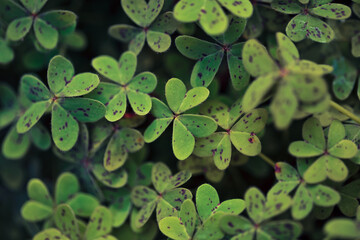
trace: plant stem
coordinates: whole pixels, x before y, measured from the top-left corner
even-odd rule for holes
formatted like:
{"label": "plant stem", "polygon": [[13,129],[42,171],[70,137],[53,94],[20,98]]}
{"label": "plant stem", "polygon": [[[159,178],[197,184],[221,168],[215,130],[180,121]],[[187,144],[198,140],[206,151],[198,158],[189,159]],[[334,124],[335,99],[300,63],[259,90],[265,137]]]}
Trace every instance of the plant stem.
{"label": "plant stem", "polygon": [[265,154],[261,153],[257,156],[259,156],[261,158],[267,163],[273,167],[275,167],[275,162],[267,156]]}
{"label": "plant stem", "polygon": [[360,124],[360,118],[351,112],[335,102],[331,100],[330,103],[330,104],[333,108],[347,116],[356,122],[356,123]]}

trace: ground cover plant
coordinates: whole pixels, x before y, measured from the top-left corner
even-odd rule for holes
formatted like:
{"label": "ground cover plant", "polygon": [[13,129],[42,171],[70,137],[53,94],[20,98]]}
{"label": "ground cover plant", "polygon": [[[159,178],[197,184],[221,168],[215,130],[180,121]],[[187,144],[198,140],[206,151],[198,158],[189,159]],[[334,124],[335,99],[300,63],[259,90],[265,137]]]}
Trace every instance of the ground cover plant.
{"label": "ground cover plant", "polygon": [[360,239],[360,0],[85,0],[0,0],[0,227],[2,239],[17,240],[31,239],[38,240],[233,240]]}

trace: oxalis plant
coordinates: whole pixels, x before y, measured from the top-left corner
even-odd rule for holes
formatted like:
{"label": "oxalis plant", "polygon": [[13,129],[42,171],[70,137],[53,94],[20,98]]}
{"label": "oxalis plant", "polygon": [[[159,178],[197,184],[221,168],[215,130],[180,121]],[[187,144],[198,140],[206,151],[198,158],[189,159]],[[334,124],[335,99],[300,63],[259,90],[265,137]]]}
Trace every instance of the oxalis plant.
{"label": "oxalis plant", "polygon": [[155,240],[159,239],[188,240],[233,240],[360,239],[360,59],[360,0],[141,0],[84,1],[0,0],[0,136],[1,142],[0,165],[0,227],[2,239],[17,240],[29,239],[40,240]]}

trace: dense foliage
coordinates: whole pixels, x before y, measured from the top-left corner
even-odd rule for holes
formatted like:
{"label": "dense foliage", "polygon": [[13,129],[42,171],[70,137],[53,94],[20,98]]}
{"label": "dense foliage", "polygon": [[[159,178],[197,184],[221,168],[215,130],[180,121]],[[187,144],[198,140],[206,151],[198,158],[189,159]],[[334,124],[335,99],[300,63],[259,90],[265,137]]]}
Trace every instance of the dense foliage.
{"label": "dense foliage", "polygon": [[0,0],[0,127],[2,147],[0,157],[0,227],[2,239],[67,240],[144,240],[163,239],[186,240],[225,240],[360,239],[360,26],[360,0],[190,0]]}

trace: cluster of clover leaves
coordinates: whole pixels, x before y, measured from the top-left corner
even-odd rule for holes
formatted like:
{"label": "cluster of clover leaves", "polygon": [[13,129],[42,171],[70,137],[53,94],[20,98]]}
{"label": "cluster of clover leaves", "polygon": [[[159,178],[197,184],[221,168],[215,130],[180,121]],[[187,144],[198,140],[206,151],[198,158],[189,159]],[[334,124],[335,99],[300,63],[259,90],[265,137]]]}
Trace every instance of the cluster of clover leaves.
{"label": "cluster of clover leaves", "polygon": [[[51,150],[59,158],[68,162],[68,171],[61,174],[56,181],[52,198],[46,183],[34,177],[27,184],[28,200],[22,205],[21,214],[25,221],[42,224],[41,230],[32,236],[34,240],[86,240],[155,239],[161,233],[171,239],[180,240],[249,240],[253,239],[276,240],[289,240],[301,238],[303,227],[300,221],[313,214],[320,219],[328,219],[336,205],[347,218],[330,219],[323,227],[328,238],[358,239],[360,235],[360,181],[356,177],[360,162],[360,119],[356,114],[359,99],[352,106],[342,106],[332,100],[332,95],[328,88],[327,77],[333,76],[332,88],[336,99],[347,100],[355,87],[358,69],[348,56],[332,56],[318,63],[300,58],[297,42],[307,39],[320,43],[351,41],[351,55],[360,57],[360,20],[354,20],[335,22],[351,17],[351,7],[328,0],[258,0],[259,6],[249,0],[180,0],[168,11],[163,12],[166,0],[120,0],[125,13],[137,26],[119,24],[111,26],[108,31],[110,36],[129,45],[118,59],[103,54],[92,59],[91,66],[97,73],[85,72],[76,74],[72,62],[58,49],[60,45],[78,47],[81,40],[75,33],[78,18],[73,12],[65,10],[41,11],[47,0],[0,0],[0,63],[9,63],[16,57],[12,48],[29,37],[38,52],[51,52],[48,63],[46,84],[37,74],[23,74],[20,80],[18,94],[7,84],[0,83],[0,129],[8,128],[2,143],[2,155],[8,159],[20,159],[26,156],[32,144],[42,151]],[[265,195],[256,187],[247,188],[243,199],[231,199],[221,202],[215,188],[208,184],[203,184],[197,188],[193,202],[193,188],[182,187],[193,175],[204,174],[209,181],[220,182],[229,167],[243,165],[250,157],[260,157],[273,166],[277,181]],[[150,49],[159,54],[169,50],[174,32],[186,33],[175,38],[175,47],[181,55],[196,61],[190,74],[190,80],[173,77],[166,81],[149,71],[137,72],[139,60],[146,41]],[[294,121],[304,119],[302,131],[303,141],[294,141],[288,145],[288,155],[296,158],[296,163],[282,161],[274,162],[262,153],[262,139],[268,126],[273,124],[277,130],[287,130]],[[264,5],[282,14],[297,15],[288,21],[287,28],[272,32],[267,45],[252,37],[261,18],[259,8]],[[165,163],[146,161],[150,143],[158,142],[172,123],[171,143],[174,157],[179,160],[179,171],[174,175]],[[214,87],[218,73],[223,71],[222,61],[225,54],[227,62],[226,70],[232,91],[231,96],[219,95]],[[213,41],[192,36],[189,24],[197,24]],[[354,0],[353,11],[359,17],[360,2]],[[337,36],[343,26],[350,29],[347,33]],[[249,39],[244,42],[238,42],[244,35]],[[46,124],[47,115],[50,115],[50,124]],[[155,211],[156,222],[151,218]],[[360,99],[360,84],[357,93]]]}

